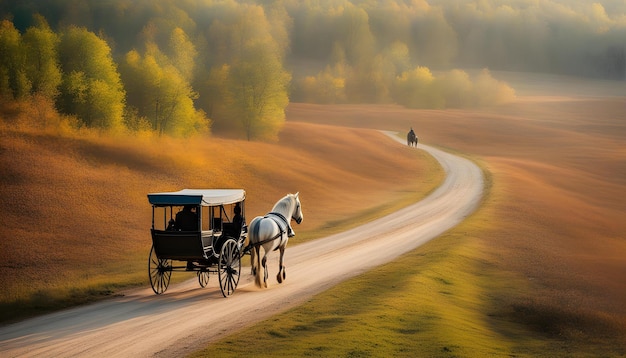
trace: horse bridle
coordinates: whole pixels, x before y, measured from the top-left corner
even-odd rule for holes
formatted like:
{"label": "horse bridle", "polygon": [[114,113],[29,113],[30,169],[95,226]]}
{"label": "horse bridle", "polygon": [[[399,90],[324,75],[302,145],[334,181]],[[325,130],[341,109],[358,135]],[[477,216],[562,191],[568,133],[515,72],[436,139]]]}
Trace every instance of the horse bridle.
{"label": "horse bridle", "polygon": [[[294,213],[299,211],[301,207],[299,201],[296,201],[296,211],[295,209]],[[292,214],[292,219],[296,221],[297,224],[300,224],[302,220],[302,218],[295,218]]]}

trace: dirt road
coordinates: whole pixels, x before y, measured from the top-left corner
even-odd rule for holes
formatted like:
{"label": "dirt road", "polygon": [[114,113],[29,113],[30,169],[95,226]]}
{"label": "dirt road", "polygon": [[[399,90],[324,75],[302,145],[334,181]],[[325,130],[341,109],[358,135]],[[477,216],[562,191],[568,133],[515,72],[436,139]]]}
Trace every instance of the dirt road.
{"label": "dirt road", "polygon": [[[438,189],[425,199],[396,213],[343,233],[288,248],[286,252],[287,281],[279,286],[276,282],[277,255],[270,256],[270,289],[260,290],[255,287],[249,274],[249,268],[245,267],[236,293],[228,299],[222,298],[216,277],[212,276],[208,288],[200,289],[196,280],[170,286],[165,294],[156,297],[150,288],[127,292],[124,297],[31,319],[0,328],[0,356],[7,357],[38,356],[43,357],[83,356],[96,357],[126,357],[179,356],[203,347],[208,343],[298,304],[315,294],[344,280],[389,261],[439,235],[459,223],[477,207],[483,191],[483,178],[480,169],[468,160],[420,144],[418,147],[429,152],[440,162],[447,174],[445,181]],[[396,141],[405,142],[391,133],[386,133]]]}

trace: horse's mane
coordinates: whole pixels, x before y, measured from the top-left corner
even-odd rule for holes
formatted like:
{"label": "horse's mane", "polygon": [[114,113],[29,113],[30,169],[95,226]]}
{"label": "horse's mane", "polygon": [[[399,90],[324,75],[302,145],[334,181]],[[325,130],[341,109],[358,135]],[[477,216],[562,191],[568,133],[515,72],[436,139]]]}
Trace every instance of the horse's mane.
{"label": "horse's mane", "polygon": [[277,202],[274,206],[272,210],[272,212],[277,212],[287,216],[291,213],[289,211],[291,208],[293,198],[293,194],[287,194],[287,195]]}

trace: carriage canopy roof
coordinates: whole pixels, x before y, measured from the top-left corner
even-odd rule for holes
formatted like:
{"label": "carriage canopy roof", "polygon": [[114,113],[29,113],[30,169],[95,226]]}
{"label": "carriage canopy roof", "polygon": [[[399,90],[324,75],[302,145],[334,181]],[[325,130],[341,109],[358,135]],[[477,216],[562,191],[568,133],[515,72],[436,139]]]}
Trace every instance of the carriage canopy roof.
{"label": "carriage canopy roof", "polygon": [[245,190],[241,189],[184,189],[179,191],[173,192],[154,193],[148,194],[148,199],[151,204],[159,206],[174,205],[194,205],[211,206],[231,204],[245,200]]}

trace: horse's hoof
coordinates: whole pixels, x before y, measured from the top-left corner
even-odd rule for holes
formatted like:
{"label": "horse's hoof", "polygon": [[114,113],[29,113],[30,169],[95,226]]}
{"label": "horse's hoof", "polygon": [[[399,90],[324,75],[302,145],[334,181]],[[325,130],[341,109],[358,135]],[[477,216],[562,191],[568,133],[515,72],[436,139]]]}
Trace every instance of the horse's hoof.
{"label": "horse's hoof", "polygon": [[279,273],[277,276],[277,280],[279,284],[282,283],[283,280],[281,275]]}

